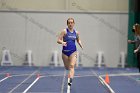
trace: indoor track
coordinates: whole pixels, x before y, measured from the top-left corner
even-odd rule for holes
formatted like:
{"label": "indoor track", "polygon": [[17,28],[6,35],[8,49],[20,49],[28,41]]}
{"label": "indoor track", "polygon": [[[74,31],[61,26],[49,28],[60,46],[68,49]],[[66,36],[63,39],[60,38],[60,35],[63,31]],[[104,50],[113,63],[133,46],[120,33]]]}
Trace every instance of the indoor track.
{"label": "indoor track", "polygon": [[[4,66],[1,66],[0,69],[0,93],[66,93],[67,91],[67,76],[66,72],[63,67],[28,67],[18,66],[20,67],[12,66],[8,67]],[[109,92],[116,93],[139,93],[140,89],[140,79],[139,81],[140,75],[137,69],[133,68],[86,68],[78,67],[80,68],[76,68],[75,76],[73,80],[73,83],[71,89],[71,93],[111,93]],[[109,76],[110,83],[106,85],[104,82],[106,75],[107,73]],[[102,81],[99,79],[103,79],[103,81]]]}

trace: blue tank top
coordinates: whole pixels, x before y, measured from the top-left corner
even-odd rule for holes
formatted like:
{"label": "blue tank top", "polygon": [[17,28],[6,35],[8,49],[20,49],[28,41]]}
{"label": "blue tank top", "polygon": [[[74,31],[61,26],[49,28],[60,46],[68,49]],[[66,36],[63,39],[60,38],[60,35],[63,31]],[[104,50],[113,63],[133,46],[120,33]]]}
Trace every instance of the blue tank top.
{"label": "blue tank top", "polygon": [[77,37],[76,31],[75,30],[72,32],[69,31],[67,27],[66,32],[67,32],[65,36],[63,37],[63,41],[66,42],[67,42],[67,46],[63,46],[63,51],[67,52],[70,51],[76,51],[77,49],[76,48],[75,41]]}

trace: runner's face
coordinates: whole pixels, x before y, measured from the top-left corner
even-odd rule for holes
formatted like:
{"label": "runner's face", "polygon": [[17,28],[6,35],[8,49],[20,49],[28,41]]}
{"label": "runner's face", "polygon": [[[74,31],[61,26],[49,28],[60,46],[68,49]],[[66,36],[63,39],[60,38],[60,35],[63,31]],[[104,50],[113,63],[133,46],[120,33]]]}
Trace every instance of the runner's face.
{"label": "runner's face", "polygon": [[67,28],[73,29],[74,25],[75,24],[73,20],[69,19],[71,20],[68,20],[67,26],[69,27]]}

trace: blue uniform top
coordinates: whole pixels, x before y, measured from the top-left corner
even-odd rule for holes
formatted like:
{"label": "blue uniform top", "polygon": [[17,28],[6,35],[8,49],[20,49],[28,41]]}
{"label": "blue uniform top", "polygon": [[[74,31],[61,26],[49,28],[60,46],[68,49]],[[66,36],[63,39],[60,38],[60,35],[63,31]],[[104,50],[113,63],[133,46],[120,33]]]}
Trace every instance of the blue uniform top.
{"label": "blue uniform top", "polygon": [[67,52],[72,51],[76,51],[77,49],[76,50],[75,40],[77,39],[77,35],[75,30],[72,32],[69,31],[67,27],[66,29],[66,33],[67,32],[65,36],[63,37],[63,41],[66,42],[67,42],[67,46],[63,46],[63,51]]}

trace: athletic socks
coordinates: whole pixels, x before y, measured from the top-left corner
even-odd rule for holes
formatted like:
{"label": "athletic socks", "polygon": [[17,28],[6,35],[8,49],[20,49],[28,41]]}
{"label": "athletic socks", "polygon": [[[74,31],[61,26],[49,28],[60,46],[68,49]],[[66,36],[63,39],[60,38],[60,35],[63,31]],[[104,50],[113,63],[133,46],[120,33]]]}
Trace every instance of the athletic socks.
{"label": "athletic socks", "polygon": [[72,78],[68,78],[68,85],[71,86],[72,84]]}
{"label": "athletic socks", "polygon": [[69,70],[66,70],[66,72],[68,75],[68,85],[71,86],[72,84],[72,78],[70,78],[69,74]]}

